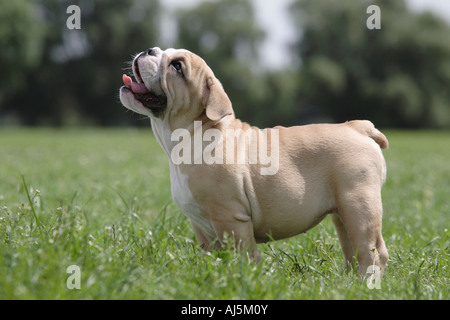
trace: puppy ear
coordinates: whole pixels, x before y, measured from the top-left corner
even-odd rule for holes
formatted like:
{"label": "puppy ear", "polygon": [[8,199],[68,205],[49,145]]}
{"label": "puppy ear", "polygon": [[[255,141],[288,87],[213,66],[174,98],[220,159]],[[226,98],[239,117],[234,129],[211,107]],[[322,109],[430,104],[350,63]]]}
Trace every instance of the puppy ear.
{"label": "puppy ear", "polygon": [[224,90],[220,82],[212,77],[207,79],[206,84],[207,89],[209,92],[206,103],[206,114],[209,119],[213,121],[219,121],[224,117],[233,113],[232,105],[230,100]]}

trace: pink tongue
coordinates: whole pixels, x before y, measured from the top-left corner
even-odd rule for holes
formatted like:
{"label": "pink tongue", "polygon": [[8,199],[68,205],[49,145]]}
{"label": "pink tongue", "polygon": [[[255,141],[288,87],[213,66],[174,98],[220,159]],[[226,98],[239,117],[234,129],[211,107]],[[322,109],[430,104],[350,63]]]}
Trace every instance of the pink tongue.
{"label": "pink tongue", "polygon": [[125,85],[129,88],[135,93],[142,93],[140,94],[148,93],[149,91],[146,87],[144,83],[140,83],[132,82],[134,81],[130,77],[125,74],[123,74],[123,81]]}

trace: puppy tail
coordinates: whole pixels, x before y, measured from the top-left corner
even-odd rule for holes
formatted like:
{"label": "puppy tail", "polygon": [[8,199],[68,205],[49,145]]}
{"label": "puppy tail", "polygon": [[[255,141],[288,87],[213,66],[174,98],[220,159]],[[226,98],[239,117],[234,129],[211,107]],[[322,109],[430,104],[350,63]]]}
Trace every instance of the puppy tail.
{"label": "puppy tail", "polygon": [[367,136],[371,138],[383,149],[388,149],[389,145],[388,141],[385,135],[377,129],[374,127],[373,123],[367,120],[355,120],[353,121],[347,122],[347,124],[360,133]]}

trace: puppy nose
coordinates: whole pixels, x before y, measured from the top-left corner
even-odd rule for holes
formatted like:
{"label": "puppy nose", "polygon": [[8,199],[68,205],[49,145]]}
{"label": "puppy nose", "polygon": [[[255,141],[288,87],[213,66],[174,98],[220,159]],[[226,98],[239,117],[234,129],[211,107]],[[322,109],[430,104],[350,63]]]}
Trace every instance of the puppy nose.
{"label": "puppy nose", "polygon": [[153,48],[150,48],[145,51],[146,54],[152,56],[157,56],[158,52],[159,54],[160,49],[157,47]]}

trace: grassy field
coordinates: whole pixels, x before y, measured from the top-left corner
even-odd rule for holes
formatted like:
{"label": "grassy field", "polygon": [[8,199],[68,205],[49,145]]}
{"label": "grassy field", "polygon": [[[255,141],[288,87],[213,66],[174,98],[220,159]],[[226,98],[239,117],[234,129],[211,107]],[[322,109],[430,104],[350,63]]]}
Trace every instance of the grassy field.
{"label": "grassy field", "polygon": [[[449,299],[450,137],[450,132],[386,132],[390,142],[390,149],[384,152],[388,166],[388,179],[383,189],[384,211],[383,234],[391,256],[380,289],[371,289],[354,274],[344,272],[341,249],[330,218],[326,218],[322,223],[308,233],[286,240],[259,245],[263,262],[251,265],[246,257],[229,250],[205,254],[198,246],[189,222],[171,200],[167,159],[149,130],[120,129],[108,130],[84,129],[71,130],[33,129],[1,129],[0,137],[0,299]],[[73,278],[67,268],[72,265],[80,267],[80,289],[70,290],[67,285]]]}

